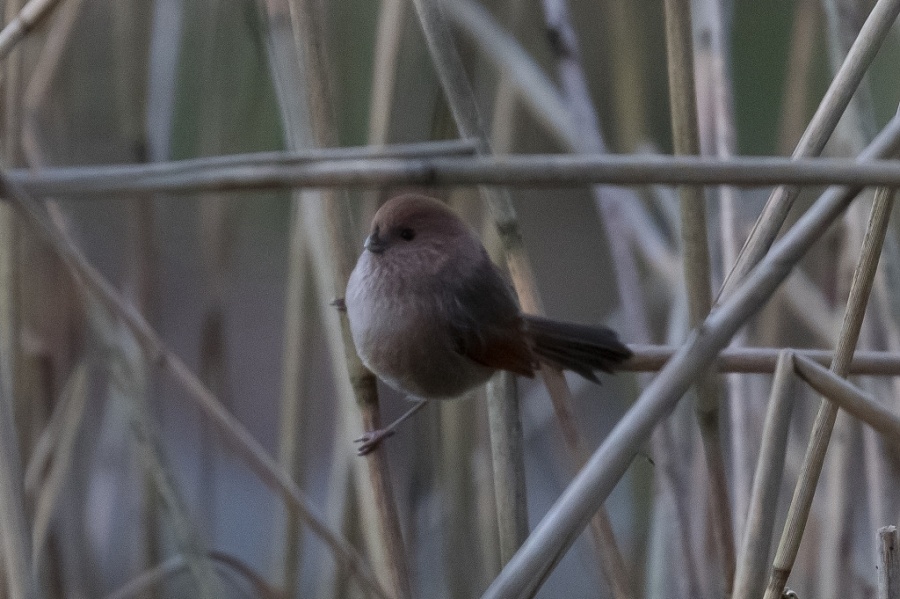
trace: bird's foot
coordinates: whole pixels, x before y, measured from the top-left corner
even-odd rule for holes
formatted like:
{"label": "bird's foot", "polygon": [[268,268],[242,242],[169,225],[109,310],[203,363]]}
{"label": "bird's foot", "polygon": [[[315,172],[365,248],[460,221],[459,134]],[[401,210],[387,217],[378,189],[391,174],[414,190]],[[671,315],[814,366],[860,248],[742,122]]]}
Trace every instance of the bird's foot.
{"label": "bird's foot", "polygon": [[395,428],[391,427],[384,428],[372,431],[368,431],[353,442],[362,444],[357,449],[357,455],[364,456],[372,452],[379,446],[382,441],[395,434]]}

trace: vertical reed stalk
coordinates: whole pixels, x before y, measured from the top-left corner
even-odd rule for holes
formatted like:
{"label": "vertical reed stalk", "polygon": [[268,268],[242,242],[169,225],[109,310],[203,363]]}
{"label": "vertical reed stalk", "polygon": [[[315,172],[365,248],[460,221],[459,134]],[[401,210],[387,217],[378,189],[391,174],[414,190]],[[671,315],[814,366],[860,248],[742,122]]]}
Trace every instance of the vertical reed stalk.
{"label": "vertical reed stalk", "polygon": [[[29,418],[19,419],[16,412],[26,395],[20,392],[27,376],[21,341],[21,324],[25,311],[21,303],[25,299],[21,285],[22,278],[21,250],[23,238],[18,232],[19,219],[7,204],[0,208],[0,321],[0,445],[0,541],[4,566],[2,580],[10,599],[30,599],[39,596],[32,561],[32,546],[24,498],[21,452],[22,448],[22,430],[17,429],[17,423],[31,424]],[[5,110],[3,126],[4,142],[0,151],[4,164],[14,164],[20,161],[20,140],[22,89],[22,58],[20,54],[4,63]],[[9,0],[5,5],[5,23],[15,26],[23,3],[17,0]],[[0,32],[0,48],[3,48],[4,34]],[[6,58],[9,53],[0,50],[0,58]],[[10,41],[10,50],[21,35]],[[40,405],[46,399],[38,396]],[[3,31],[10,31],[8,24]]]}
{"label": "vertical reed stalk", "polygon": [[374,53],[372,88],[370,100],[368,142],[373,145],[382,145],[387,143],[390,126],[390,119],[396,80],[398,58],[402,40],[403,27],[407,13],[407,2],[403,0],[381,0]]}
{"label": "vertical reed stalk", "polygon": [[[774,566],[766,591],[765,599],[779,599],[792,569],[809,513],[838,409],[833,403],[823,400],[818,411],[804,459],[800,478],[797,483],[776,555]],[[849,299],[831,370],[839,376],[846,377],[861,327],[888,224],[890,211],[893,203],[893,191],[881,187],[877,192],[857,267],[854,273]]]}
{"label": "vertical reed stalk", "polygon": [[[440,8],[434,0],[414,0],[416,11],[436,70],[460,136],[475,141],[477,154],[490,154],[490,149],[486,129],[482,121],[465,71]],[[526,312],[541,313],[540,302],[531,266],[522,243],[517,219],[508,190],[483,187],[480,191],[487,204],[498,230],[512,279],[523,308]],[[506,401],[507,397],[499,395],[493,397],[488,406],[492,423],[491,446],[494,460],[506,458],[502,472],[509,474],[523,473],[524,469],[517,465],[523,458],[519,455],[512,455],[510,451],[520,452],[522,447],[520,419],[518,402]],[[503,521],[502,528],[507,534],[516,535],[503,541],[506,545],[522,543],[519,536],[523,522],[527,522],[527,508],[524,495],[515,492],[510,496],[516,503],[505,505],[498,517]],[[497,488],[498,492],[524,487],[524,481],[508,481]],[[546,368],[541,370],[544,377],[562,377],[561,373],[552,373]],[[494,434],[499,426],[506,430],[499,438]]]}
{"label": "vertical reed stalk", "polygon": [[761,596],[765,588],[765,578],[774,522],[785,459],[790,421],[794,402],[794,377],[793,354],[787,350],[780,352],[774,378],[762,435],[762,442],[753,479],[746,526],[741,546],[732,599],[753,599]]}
{"label": "vertical reed stalk", "polygon": [[[302,236],[291,234],[289,244],[288,285],[285,306],[285,320],[282,365],[282,382],[279,437],[279,462],[298,484],[303,480],[304,457],[300,451],[306,428],[302,417],[304,413],[304,388],[306,380],[308,352],[307,348],[309,331],[307,315],[311,306],[309,287],[311,282],[308,246]],[[281,546],[283,561],[281,570],[283,589],[288,596],[296,596],[300,564],[301,538],[300,519],[289,511],[286,515],[284,539]],[[297,217],[292,214],[292,221]]]}
{"label": "vertical reed stalk", "polygon": [[876,599],[900,599],[900,539],[898,535],[896,526],[891,525],[882,527],[878,531],[877,595]]}
{"label": "vertical reed stalk", "polygon": [[[310,130],[317,146],[327,147],[335,144],[337,137],[332,105],[334,96],[331,90],[329,61],[325,39],[326,27],[321,5],[314,0],[296,0],[290,3],[292,24],[296,41],[303,44],[302,52],[308,97]],[[390,472],[385,451],[372,451],[366,459],[378,517],[378,524],[393,595],[399,599],[411,597],[409,568],[391,484]],[[332,276],[336,290],[345,288],[352,262],[346,238],[348,221],[343,217],[346,208],[344,199],[335,192],[323,192],[325,222],[331,259]],[[380,417],[376,378],[363,365],[354,349],[345,315],[340,315],[341,327],[349,376],[365,428],[372,431],[380,427]]]}
{"label": "vertical reed stalk", "polygon": [[[448,26],[438,4],[432,0],[414,0],[418,15],[437,72],[461,137],[477,140],[479,154],[491,154],[487,130],[481,120],[478,107]],[[520,232],[517,218],[508,190],[483,187],[481,192],[491,211],[506,253],[509,270],[523,310],[527,313],[539,314],[543,313],[534,275]],[[564,434],[571,457],[577,468],[588,454],[579,444],[579,437],[574,422],[565,420],[571,412],[571,394],[562,373],[542,365],[541,374],[552,400],[561,425],[568,434]],[[616,593],[623,592],[627,585],[624,562],[612,536],[607,515],[603,511],[592,528],[599,547],[601,565]],[[511,421],[507,426],[515,426]]]}
{"label": "vertical reed stalk", "polygon": [[[493,484],[499,542],[499,566],[505,565],[528,536],[527,492],[525,479],[524,446],[516,376],[505,371],[493,376],[486,387],[487,408],[492,464]],[[503,154],[511,152],[514,143],[519,105],[515,90],[508,74],[502,73],[496,89],[490,139],[497,152]],[[523,0],[515,0],[506,8],[514,25],[521,20],[524,4]]]}
{"label": "vertical reed stalk", "polygon": [[[284,36],[269,41],[287,144],[294,149],[309,145],[324,147],[334,145],[336,134],[332,112],[328,62],[324,39],[326,27],[318,3],[301,0],[288,3],[272,2],[267,4],[271,31],[286,34],[286,25],[290,24],[294,40],[289,51]],[[388,467],[384,451],[374,451],[366,460],[374,500],[364,505],[364,509],[374,509],[378,540],[382,548],[380,552],[387,569],[383,576],[388,581],[392,596],[401,599],[410,596],[409,572],[391,487]],[[331,193],[321,193],[320,199],[308,198],[306,202],[324,202],[324,206],[317,206],[318,218],[310,219],[308,214],[300,221],[300,196],[295,196],[295,223],[290,235],[298,236],[315,227],[328,233],[315,246],[315,253],[325,261],[317,261],[321,290],[336,291],[344,287],[350,271],[344,238],[347,221],[342,217],[337,198]],[[378,403],[374,376],[365,371],[350,342],[345,317],[338,323],[333,316],[324,320],[331,332],[328,337],[331,345],[343,341],[343,350],[332,347],[334,358],[342,354],[349,372],[350,381],[366,428],[378,424]],[[339,389],[349,391],[348,387],[338,384]]]}
{"label": "vertical reed stalk", "polygon": [[[686,0],[666,0],[665,5],[668,66],[672,115],[673,137],[676,155],[698,155],[700,151],[694,80],[690,2]],[[719,395],[717,383],[713,377],[704,377],[697,381],[697,414],[706,458],[712,520],[717,552],[720,556],[726,594],[732,589],[735,566],[734,539],[719,425]],[[706,317],[711,307],[711,282],[705,199],[701,188],[694,186],[680,186],[681,227],[684,250],[684,270],[688,299],[691,327],[698,326]]]}
{"label": "vertical reed stalk", "polygon": [[789,155],[797,144],[803,134],[804,124],[807,120],[807,109],[813,61],[816,49],[815,38],[818,32],[819,10],[817,0],[797,0],[794,4],[794,10],[790,38],[790,47],[786,73],[779,127],[778,150],[780,155]]}

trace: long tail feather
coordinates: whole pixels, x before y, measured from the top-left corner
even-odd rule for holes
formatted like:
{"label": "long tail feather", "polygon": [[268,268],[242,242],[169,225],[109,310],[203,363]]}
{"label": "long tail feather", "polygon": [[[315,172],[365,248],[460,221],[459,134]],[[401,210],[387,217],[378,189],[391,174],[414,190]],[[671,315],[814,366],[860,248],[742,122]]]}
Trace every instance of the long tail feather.
{"label": "long tail feather", "polygon": [[531,315],[524,315],[525,325],[533,344],[533,350],[540,360],[556,368],[572,370],[585,378],[594,382],[599,382],[594,371],[613,372],[618,364],[631,357],[632,353],[618,338],[617,334],[611,329],[600,326],[590,326],[553,320]]}

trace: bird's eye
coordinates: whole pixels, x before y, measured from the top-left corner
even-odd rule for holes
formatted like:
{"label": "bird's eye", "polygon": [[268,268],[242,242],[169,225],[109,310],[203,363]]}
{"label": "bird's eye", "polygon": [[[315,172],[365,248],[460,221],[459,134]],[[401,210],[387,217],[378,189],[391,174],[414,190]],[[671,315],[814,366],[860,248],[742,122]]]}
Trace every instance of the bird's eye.
{"label": "bird's eye", "polygon": [[415,238],[415,233],[413,229],[407,228],[403,228],[399,234],[400,238],[406,241],[410,241]]}

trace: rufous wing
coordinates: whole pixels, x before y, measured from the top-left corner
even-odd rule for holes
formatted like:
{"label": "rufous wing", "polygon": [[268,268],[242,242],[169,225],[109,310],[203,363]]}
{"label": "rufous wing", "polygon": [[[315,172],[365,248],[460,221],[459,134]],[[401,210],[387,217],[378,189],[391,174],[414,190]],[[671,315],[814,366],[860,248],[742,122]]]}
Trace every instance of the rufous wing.
{"label": "rufous wing", "polygon": [[533,353],[524,335],[519,330],[515,330],[506,335],[495,335],[461,344],[459,349],[461,353],[477,363],[490,368],[509,371],[524,376],[533,377],[537,364]]}

